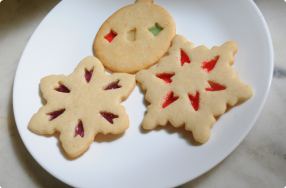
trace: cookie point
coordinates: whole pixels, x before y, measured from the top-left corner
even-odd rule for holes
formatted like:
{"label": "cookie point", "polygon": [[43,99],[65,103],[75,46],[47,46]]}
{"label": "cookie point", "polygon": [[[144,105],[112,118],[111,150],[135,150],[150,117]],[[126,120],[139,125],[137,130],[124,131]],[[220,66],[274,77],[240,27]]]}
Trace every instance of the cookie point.
{"label": "cookie point", "polygon": [[135,3],[153,3],[155,1],[151,0],[136,0]]}
{"label": "cookie point", "polygon": [[189,41],[183,36],[181,35],[175,35],[175,37],[174,37],[172,42],[173,46],[175,44],[181,43],[185,43]]}
{"label": "cookie point", "polygon": [[195,141],[201,144],[203,144],[207,142],[209,140],[210,136],[210,130],[206,130],[204,131],[198,132],[194,131],[193,134]]}
{"label": "cookie point", "polygon": [[226,48],[231,50],[234,54],[236,54],[238,50],[238,44],[234,41],[229,41],[225,42],[222,46]]}
{"label": "cookie point", "polygon": [[84,61],[93,61],[97,60],[97,58],[93,56],[88,56],[84,57],[81,61],[81,62]]}

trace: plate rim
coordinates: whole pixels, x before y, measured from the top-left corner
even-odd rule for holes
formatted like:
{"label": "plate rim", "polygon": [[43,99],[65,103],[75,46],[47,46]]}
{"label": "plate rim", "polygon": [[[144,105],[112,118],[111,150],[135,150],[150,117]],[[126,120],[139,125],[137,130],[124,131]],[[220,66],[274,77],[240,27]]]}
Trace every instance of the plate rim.
{"label": "plate rim", "polygon": [[[269,52],[269,69],[270,73],[267,79],[267,86],[262,100],[257,109],[257,111],[254,117],[249,125],[245,130],[239,137],[238,141],[236,142],[230,147],[223,152],[222,153],[220,158],[214,162],[211,163],[211,165],[204,169],[192,178],[184,178],[184,180],[179,182],[173,181],[173,183],[170,187],[180,186],[201,176],[212,169],[219,164],[235,150],[241,143],[246,137],[254,126],[264,107],[270,91],[271,85],[273,79],[274,61],[274,51],[272,39],[270,30],[266,21],[262,13],[256,4],[253,0],[246,0],[252,8],[254,8],[255,13],[257,14],[261,22],[265,32],[266,36],[265,40],[269,49],[268,54]],[[13,112],[16,126],[21,139],[26,149],[33,158],[42,168],[54,177],[60,181],[70,186],[75,186],[70,182],[63,178],[58,176],[52,171],[33,154],[27,145],[23,135],[19,128],[20,121],[17,117],[16,112],[15,114],[16,108],[16,104],[15,100],[16,96],[17,81],[19,76],[19,71],[24,63],[22,63],[28,47],[29,46],[34,35],[41,27],[46,21],[51,14],[58,8],[68,0],[64,0],[55,5],[40,22],[36,28],[32,33],[30,38],[26,44],[24,49],[19,60],[14,78],[13,85],[12,102],[13,108]]]}

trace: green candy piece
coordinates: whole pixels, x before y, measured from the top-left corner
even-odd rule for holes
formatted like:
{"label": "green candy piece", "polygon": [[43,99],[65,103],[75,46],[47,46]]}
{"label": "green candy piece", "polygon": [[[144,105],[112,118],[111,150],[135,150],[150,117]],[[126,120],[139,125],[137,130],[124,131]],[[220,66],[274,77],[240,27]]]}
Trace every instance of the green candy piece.
{"label": "green candy piece", "polygon": [[154,26],[150,28],[149,29],[150,32],[155,36],[156,36],[164,29],[157,23],[156,22],[155,26]]}

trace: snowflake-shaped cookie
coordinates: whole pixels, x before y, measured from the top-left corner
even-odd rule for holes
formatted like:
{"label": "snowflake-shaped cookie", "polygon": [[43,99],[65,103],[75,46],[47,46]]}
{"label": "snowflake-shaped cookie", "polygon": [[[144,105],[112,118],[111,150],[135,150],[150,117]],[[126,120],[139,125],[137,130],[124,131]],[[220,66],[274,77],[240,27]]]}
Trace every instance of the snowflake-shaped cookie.
{"label": "snowflake-shaped cookie", "polygon": [[29,124],[29,129],[37,134],[51,135],[58,131],[60,134],[59,138],[63,148],[67,155],[72,158],[79,156],[87,150],[89,146],[94,140],[95,135],[98,133],[109,134],[119,134],[123,132],[128,128],[129,124],[128,116],[124,108],[120,103],[128,97],[135,85],[135,76],[123,73],[119,73],[110,75],[106,75],[103,67],[99,60],[94,57],[87,57],[80,63],[73,73],[68,76],[60,75],[54,75],[43,78],[40,83],[40,88],[42,95],[46,102],[32,118]]}
{"label": "snowflake-shaped cookie", "polygon": [[252,91],[250,87],[239,80],[238,76],[232,67],[237,48],[235,42],[227,42],[221,46],[209,49],[204,46],[199,46],[195,48],[191,43],[181,36],[176,36],[173,40],[172,45],[167,55],[160,60],[158,64],[152,67],[148,70],[143,70],[136,74],[136,80],[141,84],[142,89],[146,91],[145,98],[150,104],[148,108],[142,124],[144,129],[148,130],[153,129],[159,125],[164,126],[169,122],[175,127],[185,126],[185,130],[192,131],[195,140],[201,143],[205,143],[210,138],[210,129],[215,122],[217,117],[223,114],[229,106],[233,106],[248,99],[252,96]]}

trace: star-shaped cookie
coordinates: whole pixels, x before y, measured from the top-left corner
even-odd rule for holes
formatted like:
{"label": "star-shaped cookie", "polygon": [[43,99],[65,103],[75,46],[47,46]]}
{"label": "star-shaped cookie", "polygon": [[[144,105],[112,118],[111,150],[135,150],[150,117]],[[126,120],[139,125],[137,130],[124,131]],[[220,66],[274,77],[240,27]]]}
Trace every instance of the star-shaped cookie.
{"label": "star-shaped cookie", "polygon": [[64,150],[69,157],[73,158],[78,156],[85,152],[93,141],[97,133],[110,134],[118,134],[122,133],[128,128],[129,124],[128,116],[124,108],[120,103],[127,98],[135,86],[135,76],[123,73],[119,73],[110,75],[105,74],[104,69],[100,61],[94,57],[87,57],[80,63],[73,73],[68,76],[62,75],[54,75],[43,78],[40,83],[40,88],[42,95],[46,102],[32,118],[29,123],[29,129],[33,132],[38,134],[49,135],[59,132],[59,139]]}
{"label": "star-shaped cookie", "polygon": [[239,80],[238,76],[232,67],[234,60],[234,56],[238,50],[235,42],[227,42],[221,46],[210,49],[204,46],[195,47],[183,37],[178,35],[173,39],[171,47],[166,56],[161,59],[158,64],[147,70],[143,70],[136,74],[136,78],[145,92],[145,98],[149,104],[142,124],[144,129],[150,130],[159,126],[163,126],[169,123],[176,127],[184,126],[186,130],[191,131],[195,140],[200,143],[204,143],[209,139],[211,126],[216,122],[216,118],[224,113],[228,108],[246,100],[252,96],[252,91],[250,87]]}

